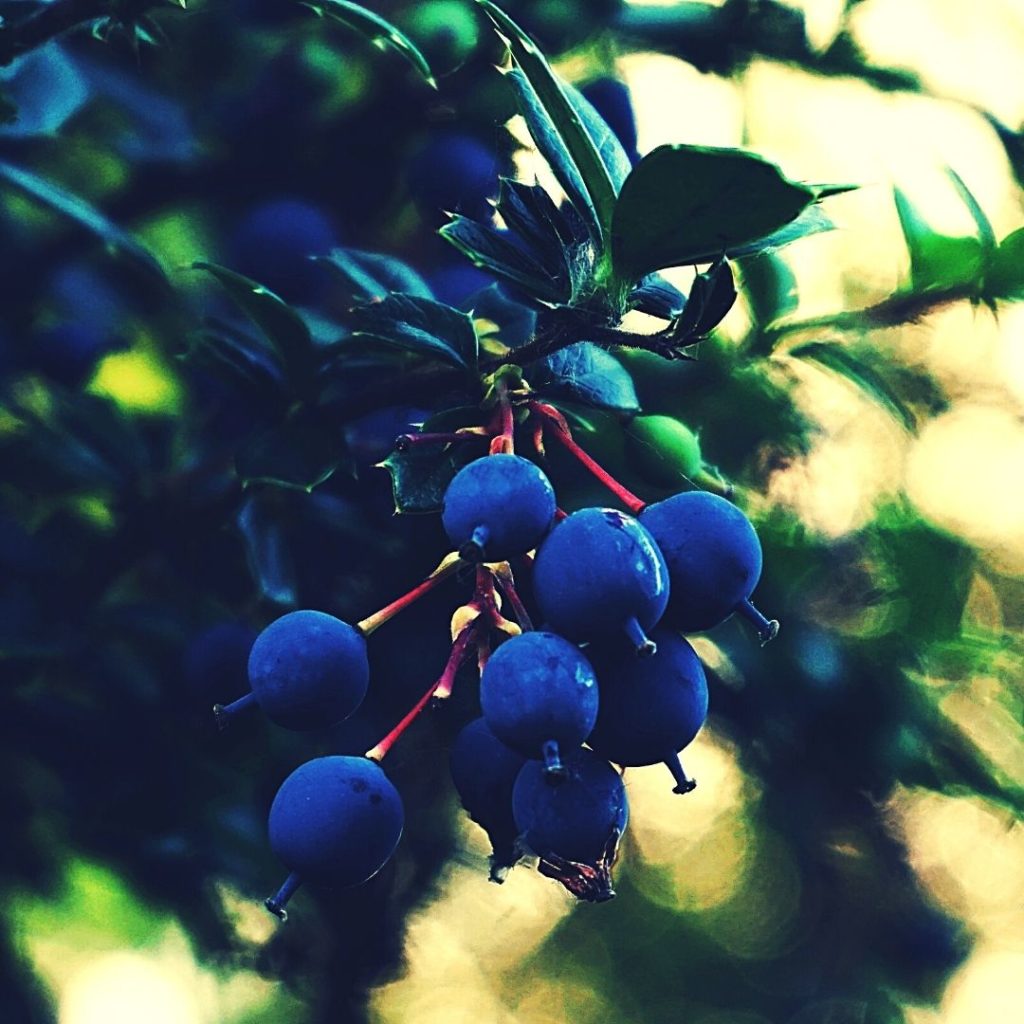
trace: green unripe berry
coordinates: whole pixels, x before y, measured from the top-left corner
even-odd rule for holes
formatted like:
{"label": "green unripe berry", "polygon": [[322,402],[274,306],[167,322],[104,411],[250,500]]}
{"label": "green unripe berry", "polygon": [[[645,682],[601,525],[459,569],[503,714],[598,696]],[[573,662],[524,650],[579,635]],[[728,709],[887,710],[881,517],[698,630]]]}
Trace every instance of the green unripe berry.
{"label": "green unripe berry", "polygon": [[645,415],[634,418],[627,429],[627,453],[634,468],[651,483],[668,488],[677,488],[685,477],[692,480],[702,473],[703,463],[698,437],[684,424],[669,415]]}

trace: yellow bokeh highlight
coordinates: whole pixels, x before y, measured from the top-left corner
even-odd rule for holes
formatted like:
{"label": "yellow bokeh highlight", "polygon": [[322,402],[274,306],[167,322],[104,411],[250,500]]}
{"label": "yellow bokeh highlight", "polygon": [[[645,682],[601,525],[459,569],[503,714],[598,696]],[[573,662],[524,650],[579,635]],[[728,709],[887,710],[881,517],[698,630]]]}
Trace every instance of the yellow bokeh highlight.
{"label": "yellow bokeh highlight", "polygon": [[131,413],[177,415],[181,409],[183,398],[181,386],[176,376],[159,355],[147,346],[139,346],[128,351],[110,353],[101,360],[88,387],[91,392],[109,398],[125,411]]}

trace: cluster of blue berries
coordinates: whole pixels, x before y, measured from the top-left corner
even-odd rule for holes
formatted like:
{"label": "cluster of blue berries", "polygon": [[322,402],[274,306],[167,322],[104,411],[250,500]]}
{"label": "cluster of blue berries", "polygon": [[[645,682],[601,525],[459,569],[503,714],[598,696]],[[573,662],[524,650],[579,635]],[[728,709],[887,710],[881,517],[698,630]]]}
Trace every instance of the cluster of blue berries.
{"label": "cluster of blue berries", "polygon": [[[399,843],[404,817],[401,798],[378,762],[421,709],[445,697],[471,646],[479,653],[481,716],[464,727],[452,747],[450,763],[454,785],[469,815],[487,831],[493,849],[491,878],[499,882],[524,854],[538,857],[539,868],[581,899],[600,902],[613,896],[610,871],[629,815],[621,768],[665,763],[680,794],[695,788],[678,755],[692,741],[708,716],[708,689],[702,665],[682,633],[712,628],[737,611],[752,621],[765,642],[778,630],[749,601],[761,571],[761,545],[747,517],[726,499],[704,491],[688,491],[638,509],[637,517],[611,508],[585,508],[568,515],[557,509],[554,488],[537,464],[498,446],[457,472],[444,495],[442,523],[456,551],[441,567],[476,567],[477,594],[453,619],[453,654],[442,676],[388,737],[364,756],[323,756],[301,765],[282,785],[269,811],[270,846],[292,873],[266,906],[279,916],[300,882],[342,887],[362,883],[381,869]],[[396,604],[354,626],[319,611],[299,610],[275,620],[256,638],[249,659],[250,694],[215,711],[222,726],[253,703],[278,725],[299,730],[323,727],[351,716],[366,695],[369,676],[365,635],[430,584],[430,580]],[[511,564],[531,564],[532,599],[542,627],[534,630],[526,604],[514,589]],[[499,614],[493,583],[498,580],[518,619],[513,623]],[[503,641],[491,651],[491,634],[499,632]]]}

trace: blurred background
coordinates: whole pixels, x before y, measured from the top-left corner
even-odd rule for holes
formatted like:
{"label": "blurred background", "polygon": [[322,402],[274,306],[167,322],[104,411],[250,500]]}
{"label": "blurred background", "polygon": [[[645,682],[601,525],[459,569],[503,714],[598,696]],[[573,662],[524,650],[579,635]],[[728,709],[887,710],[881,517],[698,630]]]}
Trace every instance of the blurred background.
{"label": "blurred background", "polygon": [[[299,438],[279,445],[280,369],[247,342],[251,327],[193,261],[209,259],[262,282],[292,304],[316,336],[331,337],[351,296],[317,256],[340,246],[400,257],[436,296],[512,331],[507,300],[492,313],[479,296],[493,282],[435,235],[447,209],[485,217],[500,173],[550,180],[514,111],[501,43],[469,0],[370,3],[419,45],[439,76],[433,91],[399,58],[305,5],[285,0],[197,0],[185,9],[137,3],[12,59],[0,28],[0,98],[9,117],[0,128],[0,799],[6,835],[0,851],[0,1019],[11,1024],[253,1024],[257,1022],[755,1024],[971,1024],[1019,1019],[1024,984],[1024,304],[1024,85],[1024,6],[1017,0],[725,0],[721,3],[517,0],[503,5],[536,37],[563,78],[581,87],[635,156],[666,142],[752,147],[799,180],[860,185],[826,204],[836,229],[737,264],[742,297],[694,363],[668,364],[644,353],[621,356],[645,412],[673,414],[699,433],[704,459],[737,484],[766,549],[757,605],[783,622],[779,639],[764,650],[734,621],[693,639],[711,683],[711,717],[684,759],[700,788],[678,798],[661,766],[626,772],[631,813],[610,905],[582,905],[524,864],[500,888],[487,882],[487,839],[462,813],[447,774],[447,748],[476,700],[468,678],[452,708],[418,723],[386,762],[407,806],[407,831],[394,861],[359,890],[300,893],[283,928],[260,905],[284,875],[265,844],[265,814],[279,781],[309,756],[366,750],[403,714],[445,663],[450,610],[469,595],[454,580],[371,638],[371,696],[355,718],[321,735],[286,734],[256,716],[217,736],[208,708],[244,693],[246,654],[259,628],[290,607],[319,607],[354,622],[399,595],[431,570],[446,548],[437,516],[395,516],[384,459],[395,435],[451,404],[438,392],[363,408],[358,397],[405,366],[347,365]],[[579,440],[646,499],[668,493],[630,462],[619,414],[592,415]],[[554,458],[552,472],[565,507],[612,499]],[[37,10],[28,0],[3,0],[8,25]],[[989,257],[1007,237],[998,290]]]}

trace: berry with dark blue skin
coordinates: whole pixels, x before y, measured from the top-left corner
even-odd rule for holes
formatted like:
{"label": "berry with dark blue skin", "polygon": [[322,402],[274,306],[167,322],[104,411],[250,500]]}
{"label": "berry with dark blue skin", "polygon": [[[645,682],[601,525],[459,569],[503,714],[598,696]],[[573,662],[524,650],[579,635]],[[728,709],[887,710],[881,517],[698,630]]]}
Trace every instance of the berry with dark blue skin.
{"label": "berry with dark blue skin", "polygon": [[493,850],[490,876],[492,881],[502,882],[509,868],[518,861],[520,855],[515,843],[518,833],[512,812],[512,793],[515,780],[527,759],[501,742],[482,717],[469,722],[458,734],[450,754],[450,769],[453,781],[462,803],[471,818],[487,832]]}
{"label": "berry with dark blue skin", "polygon": [[541,858],[540,871],[558,880],[582,900],[602,901],[612,897],[610,870],[615,859],[618,842],[627,824],[629,810],[622,778],[605,760],[591,750],[580,748],[565,758],[566,777],[560,786],[548,786],[542,764],[528,761],[519,773],[513,791],[513,814],[524,844]]}
{"label": "berry with dark blue skin", "polygon": [[291,873],[276,895],[266,900],[267,908],[284,919],[284,906],[300,884],[307,881],[328,887],[344,887],[362,884],[378,872],[392,855],[403,832],[404,808],[398,792],[377,763],[362,757],[326,756],[302,764],[283,782],[272,803],[268,823],[270,846]]}
{"label": "berry with dark blue skin", "polygon": [[678,753],[691,742],[705,721],[708,709],[708,688],[702,665],[688,642],[667,628],[661,627],[651,633],[659,648],[651,658],[638,660],[629,648],[621,644],[587,648],[599,680],[600,705],[596,724],[587,741],[596,753],[621,766],[642,766],[665,762],[676,781],[675,793],[687,793],[695,787],[695,782],[687,777],[679,761]]}
{"label": "berry with dark blue skin", "polygon": [[637,127],[630,92],[625,84],[613,78],[603,77],[594,80],[582,87],[581,92],[601,116],[619,140],[633,164],[639,162]]}
{"label": "berry with dark blue skin", "polygon": [[495,454],[478,459],[463,467],[451,481],[444,496],[442,521],[449,538],[464,557],[476,560],[501,561],[526,553],[541,541],[550,527],[556,508],[554,491],[545,474],[530,460],[511,454]]}
{"label": "berry with dark blue skin", "polygon": [[235,231],[230,243],[231,267],[265,286],[290,301],[311,302],[316,300],[331,277],[309,257],[327,255],[338,243],[337,234],[328,216],[319,207],[299,199],[281,198],[260,205],[251,210]]}
{"label": "berry with dark blue skin", "polygon": [[328,614],[312,610],[301,610],[286,614],[266,627],[257,638],[249,655],[248,670],[251,692],[227,707],[216,706],[214,711],[222,728],[237,713],[253,703],[258,704],[271,720],[284,727],[299,731],[328,727],[348,717],[358,708],[366,694],[369,672],[365,639],[354,627]]}
{"label": "berry with dark blue skin", "polygon": [[484,718],[499,740],[529,758],[543,758],[548,781],[560,780],[566,774],[561,754],[580,746],[592,730],[598,714],[598,690],[596,677],[589,661],[575,645],[554,633],[530,631],[506,641],[491,655],[481,676],[480,697]]}
{"label": "berry with dark blue skin", "polygon": [[749,599],[760,578],[762,563],[761,545],[753,526],[741,510],[725,499],[705,491],[691,491],[678,494],[649,506],[640,514],[640,520],[654,538],[665,557],[671,579],[672,594],[666,614],[666,622],[683,631],[702,631],[716,626],[737,611],[754,623],[764,644],[773,639],[779,628],[778,621],[770,621],[753,606]]}
{"label": "berry with dark blue skin", "polygon": [[613,509],[588,508],[577,511],[558,524],[537,551],[534,569],[534,590],[544,618],[554,630],[574,641],[595,640],[624,630],[638,653],[653,654],[655,646],[645,633],[659,622],[669,599],[669,574],[663,556],[648,531],[635,518]]}
{"label": "berry with dark blue skin", "polygon": [[444,211],[460,213],[478,219],[487,218],[490,213],[489,200],[498,194],[499,161],[496,152],[472,136],[451,130],[434,135],[411,157],[407,170],[408,187],[414,200],[425,216],[434,217]]}

